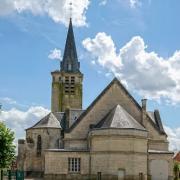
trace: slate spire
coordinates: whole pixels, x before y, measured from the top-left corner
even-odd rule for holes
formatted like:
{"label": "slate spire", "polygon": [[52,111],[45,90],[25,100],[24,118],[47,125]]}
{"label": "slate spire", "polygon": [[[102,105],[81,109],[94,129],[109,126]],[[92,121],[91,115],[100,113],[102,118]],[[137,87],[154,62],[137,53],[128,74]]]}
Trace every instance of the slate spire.
{"label": "slate spire", "polygon": [[70,18],[68,31],[66,41],[64,52],[63,59],[61,63],[61,71],[68,72],[72,72],[74,73],[79,72],[80,64],[78,61],[76,49],[75,40],[73,30],[72,19]]}

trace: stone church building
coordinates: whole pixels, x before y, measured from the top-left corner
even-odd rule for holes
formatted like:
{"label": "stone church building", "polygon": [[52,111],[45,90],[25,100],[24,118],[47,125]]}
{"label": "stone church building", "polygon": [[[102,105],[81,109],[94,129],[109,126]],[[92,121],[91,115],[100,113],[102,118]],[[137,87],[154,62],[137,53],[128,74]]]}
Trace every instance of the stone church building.
{"label": "stone church building", "polygon": [[24,170],[27,175],[42,176],[47,180],[57,180],[76,179],[81,180],[85,179],[120,180],[144,180],[148,179],[155,180],[168,180],[172,179],[173,173],[173,163],[172,159],[173,153],[168,150],[168,146],[167,135],[164,131],[159,111],[155,109],[152,113],[146,109],[146,99],[142,99],[142,105],[139,104],[116,77],[112,81],[90,105],[87,109],[82,110],[83,92],[83,75],[80,70],[80,63],[77,55],[73,30],[72,21],[70,19],[63,59],[60,65],[60,69],[51,73],[52,77],[52,89],[51,112],[34,125],[26,130],[26,140],[18,140],[18,168]]}

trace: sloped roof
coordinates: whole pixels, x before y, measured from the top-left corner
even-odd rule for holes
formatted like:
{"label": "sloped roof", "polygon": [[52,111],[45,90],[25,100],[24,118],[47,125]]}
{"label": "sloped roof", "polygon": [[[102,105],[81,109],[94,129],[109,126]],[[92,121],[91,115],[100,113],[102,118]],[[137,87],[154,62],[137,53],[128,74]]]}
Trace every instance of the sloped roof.
{"label": "sloped roof", "polygon": [[153,122],[154,123],[156,124],[154,113],[153,111],[148,111],[147,113]]}
{"label": "sloped roof", "polygon": [[145,128],[136,121],[122,106],[118,104],[109,112],[107,114],[95,127],[96,128],[115,128],[128,129],[132,129],[145,130]]}
{"label": "sloped roof", "polygon": [[64,113],[52,113],[52,112],[50,113],[43,118],[33,126],[27,129],[31,129],[44,128],[62,128],[60,124],[60,122],[63,117]]}
{"label": "sloped roof", "polygon": [[79,123],[84,117],[85,115],[89,113],[89,112],[93,107],[101,98],[112,86],[113,84],[117,83],[119,87],[120,86],[126,94],[128,97],[129,95],[129,97],[137,108],[141,111],[142,109],[141,107],[137,102],[131,95],[128,91],[116,77],[110,82],[110,83],[100,94],[90,105],[80,116],[74,124],[67,130],[65,131],[67,132],[71,132]]}
{"label": "sloped roof", "polygon": [[[75,40],[73,30],[72,19],[70,18],[68,31],[67,35],[65,48],[64,51],[63,59],[61,63],[61,71],[69,72],[69,71],[74,73],[79,72],[80,64],[79,64],[77,55],[76,48]],[[71,69],[68,69],[68,65],[71,65]]]}
{"label": "sloped roof", "polygon": [[159,110],[155,110],[154,112],[150,111],[151,112],[147,112],[147,113],[154,124],[159,131],[160,132],[163,134],[166,134],[163,127],[162,122],[160,115]]}
{"label": "sloped roof", "polygon": [[178,152],[174,155],[173,160],[180,162],[180,151]]}

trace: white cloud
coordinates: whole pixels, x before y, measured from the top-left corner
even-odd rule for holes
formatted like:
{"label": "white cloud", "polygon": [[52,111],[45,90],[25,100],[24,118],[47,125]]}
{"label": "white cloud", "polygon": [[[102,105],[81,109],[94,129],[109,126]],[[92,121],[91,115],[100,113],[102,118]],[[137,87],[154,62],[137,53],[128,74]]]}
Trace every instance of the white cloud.
{"label": "white cloud", "polygon": [[5,107],[9,106],[7,107],[18,107],[25,108],[30,107],[26,104],[24,104],[20,103],[13,99],[9,97],[0,97],[0,104],[2,105],[2,109],[5,105]]}
{"label": "white cloud", "polygon": [[2,97],[1,99],[0,97],[0,101],[4,103],[12,105],[16,105],[17,103],[18,102],[13,99],[8,97]]}
{"label": "white cloud", "polygon": [[3,121],[7,126],[8,127],[12,129],[15,133],[15,137],[16,137],[15,141],[17,144],[17,139],[26,137],[25,136],[25,129],[30,127],[36,123],[39,120],[43,117],[48,113],[49,113],[49,110],[43,107],[39,106],[32,106],[26,111],[22,111],[18,109],[14,108],[11,109],[6,111],[3,110],[0,115],[0,121]]}
{"label": "white cloud", "polygon": [[58,60],[62,60],[61,50],[59,49],[54,48],[56,49],[52,50],[51,49],[50,55],[49,53],[48,58],[54,60],[54,59]]}
{"label": "white cloud", "polygon": [[[9,15],[15,12],[17,13],[30,12],[34,15],[47,15],[55,21],[55,22],[60,23],[67,25],[69,20],[70,14],[70,0],[2,0],[0,4],[0,15],[3,16]],[[86,17],[85,15],[87,10],[90,3],[90,0],[75,0],[77,1],[73,1],[72,7],[73,23],[75,26],[82,26],[86,25]]]}
{"label": "white cloud", "polygon": [[107,4],[107,0],[101,0],[99,4],[99,5],[103,6]]}
{"label": "white cloud", "polygon": [[162,99],[169,103],[180,103],[180,73],[179,69],[180,65],[180,51],[176,51],[172,56],[166,59],[160,56],[154,52],[148,52],[145,44],[143,39],[139,36],[134,37],[126,44],[122,48],[117,51],[117,50],[111,36],[108,36],[105,32],[101,32],[96,35],[94,39],[89,38],[85,39],[82,43],[84,47],[92,56],[94,61],[109,72],[120,78],[129,88],[135,91],[139,94],[149,99],[153,99],[158,100]]}
{"label": "white cloud", "polygon": [[91,61],[92,65],[96,65],[96,61],[94,60]]}
{"label": "white cloud", "polygon": [[[117,0],[117,2],[121,3],[121,4],[126,6],[132,9],[139,7],[142,5],[142,0]],[[109,0],[101,0],[99,4],[100,5],[106,5],[108,1]]]}
{"label": "white cloud", "polygon": [[132,9],[134,9],[140,7],[142,4],[142,0],[117,0],[120,2],[125,4]]}
{"label": "white cloud", "polygon": [[[112,71],[116,69],[121,67],[121,61],[120,63],[119,58],[116,54],[116,48],[110,36],[107,36],[103,31],[102,33],[98,33],[94,39],[90,39],[90,38],[85,39],[82,43],[85,48],[90,52],[91,52],[94,58],[97,58],[97,61],[101,66],[110,68]],[[95,63],[94,59],[92,63],[95,64]],[[113,62],[112,60],[113,58]]]}
{"label": "white cloud", "polygon": [[7,108],[7,107],[10,108],[14,107],[19,108],[29,108],[29,107],[34,105],[32,104],[30,105],[25,103],[21,103],[17,101],[12,98],[8,97],[0,97],[0,104],[2,105],[2,109],[4,109],[4,107]]}
{"label": "white cloud", "polygon": [[180,149],[180,127],[178,128],[173,129],[169,127],[165,126],[164,127],[164,128],[168,136],[168,138],[170,145],[169,143],[170,147],[169,145],[170,150],[175,151],[179,151]]}
{"label": "white cloud", "polygon": [[131,8],[135,8],[139,6],[141,5],[139,4],[141,4],[139,0],[128,0],[129,4]]}

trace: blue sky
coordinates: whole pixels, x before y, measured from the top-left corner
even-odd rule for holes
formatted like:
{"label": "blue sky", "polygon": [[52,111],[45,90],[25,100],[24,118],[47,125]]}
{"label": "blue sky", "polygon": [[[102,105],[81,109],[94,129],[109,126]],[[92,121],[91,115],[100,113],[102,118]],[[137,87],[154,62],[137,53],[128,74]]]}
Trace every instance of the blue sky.
{"label": "blue sky", "polygon": [[[180,94],[180,82],[178,70],[180,66],[180,35],[179,37],[180,27],[179,21],[180,13],[179,9],[180,5],[180,0],[109,0],[105,1],[85,0],[78,0],[73,7],[72,15],[77,49],[82,72],[84,73],[84,92],[83,101],[85,109],[105,87],[112,80],[115,75],[119,77],[140,104],[141,97],[148,97],[148,110],[159,109],[164,123],[175,142],[176,143],[180,137]],[[9,1],[5,0],[0,6],[1,11],[0,16],[0,69],[1,75],[0,82],[1,86],[0,91],[0,101],[3,105],[3,111],[2,116],[9,126],[14,129],[21,128],[21,132],[16,136],[23,137],[23,129],[32,124],[39,118],[44,115],[41,110],[45,113],[50,109],[51,87],[51,79],[50,72],[59,68],[59,62],[58,58],[53,59],[48,58],[49,54],[56,48],[63,54],[67,30],[68,16],[69,11],[62,8],[62,2],[66,3],[68,0],[57,1],[45,8],[41,3],[43,1],[17,0],[12,2],[17,2],[16,6]],[[22,126],[17,125],[18,119],[13,119],[17,112],[19,118],[22,113],[25,119],[21,118],[21,122],[24,121]],[[128,56],[132,61],[127,62]],[[55,3],[59,3],[57,7]]]}

